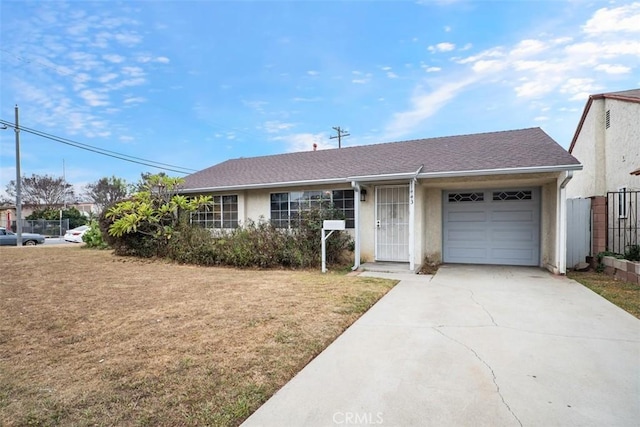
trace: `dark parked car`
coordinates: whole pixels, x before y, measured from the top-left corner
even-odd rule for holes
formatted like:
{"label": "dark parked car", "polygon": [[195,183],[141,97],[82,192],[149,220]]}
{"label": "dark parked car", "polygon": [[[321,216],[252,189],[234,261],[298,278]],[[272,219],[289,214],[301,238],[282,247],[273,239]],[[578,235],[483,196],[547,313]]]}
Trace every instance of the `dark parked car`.
{"label": "dark parked car", "polygon": [[[0,246],[17,246],[17,235],[11,231],[3,227],[0,227]],[[43,244],[45,241],[45,237],[39,234],[26,233],[22,233],[22,244],[26,246],[33,246],[39,244]]]}

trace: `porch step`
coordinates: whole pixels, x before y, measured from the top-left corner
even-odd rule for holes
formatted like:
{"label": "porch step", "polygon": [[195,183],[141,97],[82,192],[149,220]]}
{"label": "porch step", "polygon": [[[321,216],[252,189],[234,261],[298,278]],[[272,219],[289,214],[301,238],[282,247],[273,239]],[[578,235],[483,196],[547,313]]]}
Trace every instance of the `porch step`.
{"label": "porch step", "polygon": [[369,262],[360,265],[360,269],[364,271],[378,272],[387,273],[414,273],[416,272],[409,269],[409,263],[393,262]]}

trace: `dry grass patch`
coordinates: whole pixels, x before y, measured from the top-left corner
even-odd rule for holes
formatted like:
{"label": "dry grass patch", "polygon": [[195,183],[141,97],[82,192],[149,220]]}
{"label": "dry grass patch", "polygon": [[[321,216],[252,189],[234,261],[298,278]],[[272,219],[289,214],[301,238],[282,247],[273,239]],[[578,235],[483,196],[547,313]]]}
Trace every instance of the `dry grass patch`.
{"label": "dry grass patch", "polygon": [[611,276],[603,273],[591,272],[574,272],[567,273],[568,277],[577,281],[616,305],[638,318],[640,318],[640,285],[634,284],[627,282],[616,280]]}
{"label": "dry grass patch", "polygon": [[195,267],[117,257],[105,251],[95,251],[74,247],[39,247],[35,248],[3,248],[0,252],[4,267],[0,291],[0,425],[171,425],[238,425],[393,286],[390,281],[333,274],[322,275],[316,272],[243,270]]}

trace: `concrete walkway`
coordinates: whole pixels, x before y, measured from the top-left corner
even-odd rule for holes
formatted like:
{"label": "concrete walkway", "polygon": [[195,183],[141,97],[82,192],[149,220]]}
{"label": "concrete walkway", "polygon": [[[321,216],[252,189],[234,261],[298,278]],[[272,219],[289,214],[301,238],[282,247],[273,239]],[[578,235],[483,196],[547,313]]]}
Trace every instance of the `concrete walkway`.
{"label": "concrete walkway", "polygon": [[419,426],[638,426],[640,418],[640,321],[577,283],[534,268],[477,266],[443,266],[434,277],[405,274],[363,273],[367,275],[398,278],[402,281],[247,420],[244,426],[321,426],[344,425]]}

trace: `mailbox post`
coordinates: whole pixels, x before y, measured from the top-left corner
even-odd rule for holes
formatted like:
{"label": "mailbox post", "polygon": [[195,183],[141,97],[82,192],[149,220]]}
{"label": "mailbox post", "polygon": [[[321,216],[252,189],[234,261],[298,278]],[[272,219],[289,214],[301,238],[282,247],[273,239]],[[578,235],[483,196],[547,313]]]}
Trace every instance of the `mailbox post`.
{"label": "mailbox post", "polygon": [[[321,240],[322,262],[322,273],[326,273],[326,240],[334,231],[339,230],[345,230],[345,220],[324,220],[323,223],[322,233]],[[330,233],[326,234],[327,230]]]}

